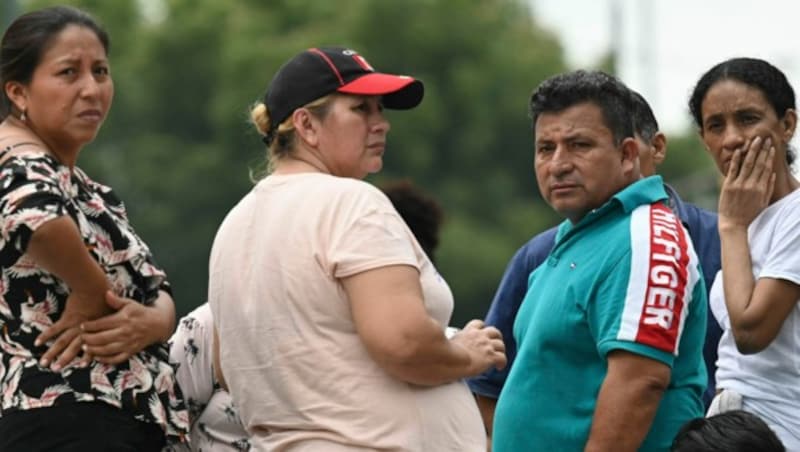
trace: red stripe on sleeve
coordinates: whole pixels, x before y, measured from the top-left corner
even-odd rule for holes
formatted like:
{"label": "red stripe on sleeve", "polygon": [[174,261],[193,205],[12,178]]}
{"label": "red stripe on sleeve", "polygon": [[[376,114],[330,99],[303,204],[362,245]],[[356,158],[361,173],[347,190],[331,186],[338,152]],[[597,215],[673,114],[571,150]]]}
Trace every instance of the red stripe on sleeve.
{"label": "red stripe on sleeve", "polygon": [[649,222],[650,232],[650,244],[648,277],[645,300],[640,317],[636,342],[651,346],[666,352],[674,353],[679,340],[678,336],[681,316],[686,304],[684,299],[689,276],[689,262],[690,258],[686,233],[679,220],[667,206],[661,203],[651,205]]}

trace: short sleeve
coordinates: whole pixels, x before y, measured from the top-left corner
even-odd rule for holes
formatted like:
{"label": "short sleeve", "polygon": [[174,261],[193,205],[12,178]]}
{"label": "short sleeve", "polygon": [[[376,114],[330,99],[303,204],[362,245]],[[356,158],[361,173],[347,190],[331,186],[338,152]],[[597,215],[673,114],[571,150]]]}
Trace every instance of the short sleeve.
{"label": "short sleeve", "polygon": [[630,310],[630,305],[626,305],[627,300],[625,296],[628,290],[629,274],[625,261],[630,260],[630,252],[617,263],[604,279],[597,296],[589,305],[587,311],[590,327],[596,339],[598,353],[604,356],[614,350],[623,350],[657,360],[671,366],[674,360],[673,356],[667,350],[661,350],[640,342],[636,337],[620,337],[620,329],[624,327],[626,308]]}
{"label": "short sleeve", "polygon": [[764,258],[758,278],[771,278],[787,280],[795,284],[800,285],[800,237],[800,198],[795,198],[793,203],[787,206],[777,215],[775,227],[770,240],[769,250]]}
{"label": "short sleeve", "polygon": [[[652,358],[671,366],[677,353],[689,309],[694,309],[692,304],[700,283],[699,264],[686,231],[672,212],[664,205],[655,204],[634,209],[630,222],[630,248],[600,281],[597,295],[587,310],[598,346],[598,352],[604,355],[615,349],[622,349]],[[705,303],[704,299],[697,301]]]}
{"label": "short sleeve", "polygon": [[0,233],[4,243],[10,244],[20,253],[24,254],[34,232],[46,222],[67,214],[65,202],[65,195],[59,183],[59,178],[68,178],[69,174],[59,170],[44,156],[17,156],[5,161],[0,170]]}
{"label": "short sleeve", "polygon": [[[147,305],[152,305],[159,296],[159,291],[163,291],[172,296],[172,290],[163,268],[159,266],[145,242],[139,237],[129,221],[124,203],[118,198],[112,188],[92,180],[80,168],[74,168],[74,176],[81,190],[77,198],[79,210],[75,215],[85,241],[100,263],[107,265],[106,273],[113,278],[118,275],[126,275],[118,281],[120,285],[119,290],[128,297]],[[118,251],[126,250],[124,254]],[[116,269],[110,268],[117,265]]]}
{"label": "short sleeve", "polygon": [[347,225],[342,225],[341,231],[332,242],[328,257],[333,267],[333,277],[341,278],[379,267],[391,265],[409,265],[419,269],[419,261],[415,246],[416,240],[406,224],[384,196],[379,193],[374,196],[365,196],[366,202],[360,202],[351,215],[352,219]]}
{"label": "short sleeve", "polygon": [[215,383],[213,375],[213,348],[213,319],[209,303],[205,303],[179,321],[178,327],[170,340],[170,362],[177,364],[176,377],[177,381],[189,408],[190,423],[194,422],[210,400],[214,391]]}

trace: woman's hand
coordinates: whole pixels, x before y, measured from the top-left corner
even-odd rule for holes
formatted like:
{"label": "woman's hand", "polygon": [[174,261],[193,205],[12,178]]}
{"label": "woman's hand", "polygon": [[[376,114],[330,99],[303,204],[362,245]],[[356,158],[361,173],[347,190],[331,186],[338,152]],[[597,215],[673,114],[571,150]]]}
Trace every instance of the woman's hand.
{"label": "woman's hand", "polygon": [[81,310],[80,295],[73,291],[67,299],[65,309],[60,318],[36,338],[35,345],[39,346],[55,339],[38,363],[43,367],[50,367],[55,371],[59,371],[73,361],[81,351],[82,342],[80,325],[91,318],[94,314]]}
{"label": "woman's hand", "polygon": [[65,215],[43,223],[33,234],[27,248],[26,253],[38,266],[62,280],[70,289],[63,312],[57,321],[38,336],[34,343],[37,347],[56,339],[39,361],[44,368],[52,363],[52,369],[57,371],[73,361],[80,351],[82,345],[79,325],[87,320],[98,319],[110,312],[102,294],[108,289],[108,282],[103,270],[87,249],[76,223],[69,216]]}
{"label": "woman's hand", "polygon": [[775,185],[775,174],[773,170],[773,164],[776,151],[770,138],[755,137],[745,148],[736,150],[731,160],[728,172],[723,182],[719,202],[719,227],[721,231],[730,228],[746,228],[769,204]]}
{"label": "woman's hand", "polygon": [[492,327],[483,328],[483,322],[478,320],[470,322],[450,340],[445,337],[443,325],[427,313],[417,268],[407,265],[391,265],[360,272],[340,280],[349,299],[356,330],[371,357],[388,373],[399,380],[422,386],[433,386],[448,383],[465,377],[479,374],[491,366],[502,367],[507,363],[500,331]]}
{"label": "woman's hand", "polygon": [[109,290],[106,294],[106,303],[117,312],[96,320],[84,322],[81,327],[82,331],[83,350],[99,362],[109,364],[118,364],[125,361],[148,346],[158,342],[164,342],[172,332],[175,323],[157,306],[145,306],[133,300],[117,296]]}
{"label": "woman's hand", "polygon": [[491,367],[501,370],[506,366],[507,362],[502,334],[497,328],[489,326],[485,326],[483,321],[475,319],[466,324],[464,328],[455,334],[451,339],[451,343],[459,346],[466,350],[469,354],[473,369],[474,374],[482,373]]}

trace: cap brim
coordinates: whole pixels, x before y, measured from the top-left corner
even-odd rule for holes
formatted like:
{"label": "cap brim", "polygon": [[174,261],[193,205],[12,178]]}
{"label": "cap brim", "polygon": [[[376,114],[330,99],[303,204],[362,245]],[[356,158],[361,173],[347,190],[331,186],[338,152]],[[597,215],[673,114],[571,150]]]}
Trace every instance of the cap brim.
{"label": "cap brim", "polygon": [[422,82],[411,77],[379,73],[368,73],[338,88],[338,92],[349,94],[366,95],[382,95],[384,107],[392,109],[410,109],[415,107],[421,102],[424,95],[424,86]]}

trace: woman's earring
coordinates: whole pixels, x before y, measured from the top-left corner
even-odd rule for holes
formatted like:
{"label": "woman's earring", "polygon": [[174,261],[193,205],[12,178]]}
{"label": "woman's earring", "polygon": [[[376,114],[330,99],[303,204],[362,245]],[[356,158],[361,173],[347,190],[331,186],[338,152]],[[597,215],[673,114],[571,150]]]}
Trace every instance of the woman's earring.
{"label": "woman's earring", "polygon": [[20,117],[19,119],[23,122],[25,122],[27,118],[26,115],[26,109],[23,109],[20,115]]}

